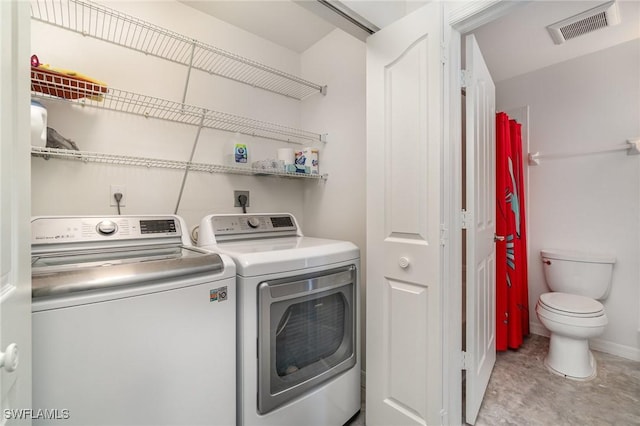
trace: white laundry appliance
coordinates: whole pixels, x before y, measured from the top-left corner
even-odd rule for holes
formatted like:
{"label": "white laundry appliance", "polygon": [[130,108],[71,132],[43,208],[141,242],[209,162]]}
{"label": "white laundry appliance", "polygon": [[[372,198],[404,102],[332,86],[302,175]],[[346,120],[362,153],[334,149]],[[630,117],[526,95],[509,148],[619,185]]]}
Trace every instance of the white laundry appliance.
{"label": "white laundry appliance", "polygon": [[232,425],[235,421],[236,304],[235,265],[228,257],[191,247],[185,222],[177,216],[64,217],[39,217],[32,220],[33,413],[36,424],[92,425]]}
{"label": "white laundry appliance", "polygon": [[200,222],[198,246],[228,255],[236,262],[238,301],[237,313],[238,333],[238,425],[307,426],[341,426],[360,411],[359,282],[360,249],[351,242],[304,237],[294,217],[289,214],[246,214],[242,215],[209,215]]}

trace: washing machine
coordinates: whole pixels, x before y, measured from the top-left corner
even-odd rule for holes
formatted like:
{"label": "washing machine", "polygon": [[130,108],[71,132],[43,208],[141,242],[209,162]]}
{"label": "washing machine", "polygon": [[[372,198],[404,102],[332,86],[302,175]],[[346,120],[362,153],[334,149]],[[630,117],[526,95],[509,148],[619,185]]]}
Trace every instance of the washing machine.
{"label": "washing machine", "polygon": [[208,215],[201,221],[198,238],[198,247],[231,256],[236,264],[238,303],[237,308],[238,346],[237,351],[238,425],[307,426],[341,426],[360,411],[359,280],[360,257],[359,248],[350,242],[307,237],[303,235],[294,216],[285,214]]}
{"label": "washing machine", "polygon": [[33,411],[35,424],[94,425],[231,425],[235,423],[236,383],[236,292],[235,265],[230,258],[191,246],[186,225],[179,216],[63,217],[40,217],[32,219],[32,329],[33,351]]}

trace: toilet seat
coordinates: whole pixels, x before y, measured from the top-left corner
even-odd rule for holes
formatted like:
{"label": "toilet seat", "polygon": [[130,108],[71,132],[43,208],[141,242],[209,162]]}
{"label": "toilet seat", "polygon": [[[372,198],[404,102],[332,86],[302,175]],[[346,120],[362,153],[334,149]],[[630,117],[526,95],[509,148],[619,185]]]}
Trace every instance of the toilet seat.
{"label": "toilet seat", "polygon": [[[556,323],[579,328],[586,328],[603,327],[609,322],[606,313],[602,304],[594,299],[586,297],[564,293],[545,293],[540,296],[536,307],[536,311],[539,317]],[[549,328],[548,324],[545,325]]]}
{"label": "toilet seat", "polygon": [[589,318],[604,316],[604,307],[598,300],[583,296],[558,292],[551,292],[540,295],[539,304],[546,310],[564,316],[576,318]]}
{"label": "toilet seat", "polygon": [[541,321],[549,330],[549,324],[544,323],[543,319],[566,326],[576,327],[585,329],[587,328],[602,327],[606,326],[608,322],[608,318],[605,312],[601,312],[598,316],[584,317],[570,316],[565,312],[550,309],[539,301],[536,307],[536,312]]}

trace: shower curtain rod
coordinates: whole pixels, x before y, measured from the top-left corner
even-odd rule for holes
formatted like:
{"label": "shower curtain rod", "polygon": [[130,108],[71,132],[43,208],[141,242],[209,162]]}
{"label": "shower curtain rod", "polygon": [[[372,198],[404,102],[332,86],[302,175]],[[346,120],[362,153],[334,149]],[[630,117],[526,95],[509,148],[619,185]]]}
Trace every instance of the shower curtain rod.
{"label": "shower curtain rod", "polygon": [[627,151],[627,155],[636,155],[640,154],[640,138],[627,140],[626,144],[616,146],[611,148],[598,150],[577,152],[545,154],[541,154],[538,152],[528,154],[528,164],[531,166],[535,166],[540,165],[540,159],[551,159],[566,158],[598,154],[622,151]]}

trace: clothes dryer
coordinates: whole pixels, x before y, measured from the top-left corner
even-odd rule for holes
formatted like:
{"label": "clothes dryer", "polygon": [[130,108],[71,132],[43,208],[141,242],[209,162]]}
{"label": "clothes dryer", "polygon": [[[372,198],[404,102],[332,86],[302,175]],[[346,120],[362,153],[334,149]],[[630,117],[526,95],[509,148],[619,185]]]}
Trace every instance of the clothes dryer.
{"label": "clothes dryer", "polygon": [[210,215],[201,220],[198,246],[230,256],[236,263],[238,299],[237,313],[238,333],[238,405],[237,424],[244,425],[298,426],[302,425],[341,426],[360,411],[359,281],[360,256],[358,246],[345,241],[305,237],[292,214],[248,214],[242,215]]}

